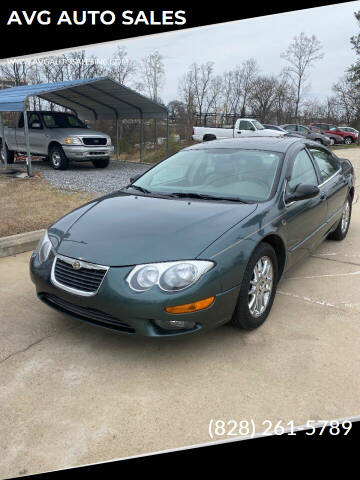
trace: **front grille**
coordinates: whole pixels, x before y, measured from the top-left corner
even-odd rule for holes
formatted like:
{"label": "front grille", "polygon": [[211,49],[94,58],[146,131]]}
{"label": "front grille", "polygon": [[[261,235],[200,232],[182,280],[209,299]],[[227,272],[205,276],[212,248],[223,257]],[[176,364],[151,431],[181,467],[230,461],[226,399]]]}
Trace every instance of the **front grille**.
{"label": "front grille", "polygon": [[72,263],[69,263],[57,257],[55,261],[54,276],[56,281],[63,285],[83,292],[92,293],[97,291],[108,269],[98,268],[89,268],[83,267],[76,271],[71,264],[76,260],[72,260]]}
{"label": "front grille", "polygon": [[75,316],[80,319],[91,323],[97,325],[129,333],[135,333],[135,329],[126,323],[121,321],[109,314],[92,309],[72,304],[67,301],[53,295],[43,293],[38,296],[47,304],[62,312]]}
{"label": "front grille", "polygon": [[102,146],[106,145],[107,141],[107,139],[106,138],[92,137],[83,137],[83,143],[86,145],[95,146],[97,145]]}

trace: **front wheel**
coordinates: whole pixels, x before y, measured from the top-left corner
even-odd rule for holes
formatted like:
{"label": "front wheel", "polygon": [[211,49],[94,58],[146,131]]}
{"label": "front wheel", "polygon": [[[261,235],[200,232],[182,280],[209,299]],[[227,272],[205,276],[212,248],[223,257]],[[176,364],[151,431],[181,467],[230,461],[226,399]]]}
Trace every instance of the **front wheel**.
{"label": "front wheel", "polygon": [[108,158],[102,158],[104,159],[100,159],[92,160],[92,162],[95,168],[105,168],[109,165],[110,161],[110,159]]}
{"label": "front wheel", "polygon": [[246,267],[241,286],[237,305],[231,322],[235,327],[250,330],[257,328],[264,323],[271,309],[276,292],[278,277],[278,263],[276,254],[273,248],[267,243],[260,243],[253,253]]}
{"label": "front wheel", "polygon": [[51,166],[55,169],[64,170],[68,168],[68,160],[62,148],[58,145],[54,145],[51,149],[49,154]]}
{"label": "front wheel", "polygon": [[[7,145],[5,142],[5,148],[7,155],[7,163],[9,164],[13,164],[14,162],[14,152],[9,150]],[[2,144],[1,145],[1,160],[4,164],[5,162],[5,153]]]}
{"label": "front wheel", "polygon": [[349,145],[353,143],[353,141],[352,137],[345,137],[344,142],[345,144]]}
{"label": "front wheel", "polygon": [[343,240],[346,236],[348,232],[350,224],[351,216],[352,205],[352,201],[349,195],[343,207],[343,212],[341,218],[337,227],[333,232],[328,235],[328,238],[334,240],[339,241]]}
{"label": "front wheel", "polygon": [[335,145],[335,141],[334,138],[330,138],[330,146],[331,146]]}
{"label": "front wheel", "polygon": [[322,145],[323,145],[323,141],[320,139],[318,138],[314,140],[316,141],[316,142]]}

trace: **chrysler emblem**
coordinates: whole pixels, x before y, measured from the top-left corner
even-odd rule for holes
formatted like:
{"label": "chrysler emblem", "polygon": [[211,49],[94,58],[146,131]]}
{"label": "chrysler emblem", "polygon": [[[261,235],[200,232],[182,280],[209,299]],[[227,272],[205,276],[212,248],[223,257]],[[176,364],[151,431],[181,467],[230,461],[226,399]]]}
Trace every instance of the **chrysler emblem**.
{"label": "chrysler emblem", "polygon": [[81,267],[81,263],[79,261],[75,261],[72,265],[74,270],[79,270]]}

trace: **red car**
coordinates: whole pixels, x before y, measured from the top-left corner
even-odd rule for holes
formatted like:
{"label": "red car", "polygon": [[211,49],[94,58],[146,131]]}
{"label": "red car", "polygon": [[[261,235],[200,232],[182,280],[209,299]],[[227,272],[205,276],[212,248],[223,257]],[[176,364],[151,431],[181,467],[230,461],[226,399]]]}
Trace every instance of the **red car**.
{"label": "red car", "polygon": [[342,130],[338,127],[334,125],[330,124],[322,123],[310,123],[310,126],[313,126],[319,128],[327,133],[334,134],[340,136],[344,139],[344,143],[349,145],[358,141],[358,137],[355,133]]}

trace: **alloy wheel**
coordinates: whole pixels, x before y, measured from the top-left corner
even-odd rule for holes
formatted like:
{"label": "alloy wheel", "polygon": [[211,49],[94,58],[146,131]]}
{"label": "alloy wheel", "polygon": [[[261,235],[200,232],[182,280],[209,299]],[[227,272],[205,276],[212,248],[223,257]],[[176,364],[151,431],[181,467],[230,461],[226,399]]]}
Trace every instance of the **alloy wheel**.
{"label": "alloy wheel", "polygon": [[248,307],[251,315],[256,318],[262,315],[266,309],[272,294],[274,271],[271,259],[267,256],[262,256],[257,262],[254,267],[252,277],[250,281],[250,288],[248,292],[249,298],[248,303]]}
{"label": "alloy wheel", "polygon": [[343,235],[347,230],[349,224],[350,218],[350,204],[348,199],[345,204],[341,219],[341,231]]}

